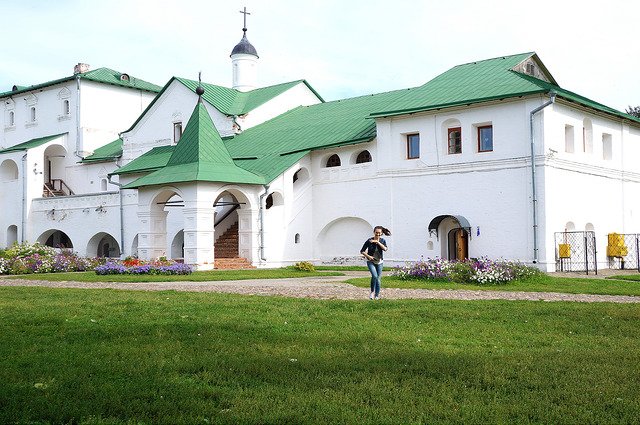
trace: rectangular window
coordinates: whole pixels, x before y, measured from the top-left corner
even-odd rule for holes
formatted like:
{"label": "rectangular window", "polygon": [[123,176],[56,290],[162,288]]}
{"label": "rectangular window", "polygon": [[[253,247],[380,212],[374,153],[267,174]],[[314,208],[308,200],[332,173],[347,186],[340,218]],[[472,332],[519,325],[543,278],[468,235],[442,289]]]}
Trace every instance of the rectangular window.
{"label": "rectangular window", "polygon": [[180,139],[182,135],[182,123],[180,122],[178,122],[173,124],[174,128],[174,143],[177,143]]}
{"label": "rectangular window", "polygon": [[462,153],[461,134],[461,127],[455,128],[448,128],[448,154],[457,154]]}
{"label": "rectangular window", "polygon": [[36,109],[35,107],[31,107],[30,110],[30,118],[31,122],[36,122]]}
{"label": "rectangular window", "polygon": [[574,151],[574,127],[570,125],[565,125],[565,152],[569,153],[573,153]]}
{"label": "rectangular window", "polygon": [[407,134],[407,159],[415,159],[420,157],[420,138],[419,134]]}
{"label": "rectangular window", "polygon": [[612,135],[610,134],[603,133],[602,135],[603,155],[603,159],[606,160],[611,160],[613,155],[612,148]]}
{"label": "rectangular window", "polygon": [[64,100],[63,103],[63,115],[66,116],[70,115],[70,104],[69,100]]}
{"label": "rectangular window", "polygon": [[492,126],[490,125],[488,126],[484,126],[478,127],[478,148],[479,152],[484,152],[493,151],[493,137]]}

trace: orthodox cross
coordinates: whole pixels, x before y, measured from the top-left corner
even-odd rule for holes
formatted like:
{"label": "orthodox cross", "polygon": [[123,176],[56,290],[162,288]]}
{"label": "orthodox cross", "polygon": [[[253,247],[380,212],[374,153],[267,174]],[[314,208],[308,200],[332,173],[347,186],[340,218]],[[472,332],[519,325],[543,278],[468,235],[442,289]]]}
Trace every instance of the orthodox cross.
{"label": "orthodox cross", "polygon": [[245,32],[247,31],[246,24],[246,19],[247,15],[248,15],[252,14],[246,11],[246,7],[245,6],[243,11],[239,11],[240,14],[241,12],[244,16],[244,22],[243,31]]}

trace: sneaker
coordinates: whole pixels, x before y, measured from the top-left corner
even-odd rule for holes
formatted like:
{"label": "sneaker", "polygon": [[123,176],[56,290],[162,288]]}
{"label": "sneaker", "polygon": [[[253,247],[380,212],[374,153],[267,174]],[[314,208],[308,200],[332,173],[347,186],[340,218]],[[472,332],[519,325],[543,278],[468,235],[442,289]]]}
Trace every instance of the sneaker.
{"label": "sneaker", "polygon": [[379,296],[375,296],[375,300],[379,300],[381,298]]}
{"label": "sneaker", "polygon": [[369,298],[372,300],[374,299],[374,294],[372,291]]}

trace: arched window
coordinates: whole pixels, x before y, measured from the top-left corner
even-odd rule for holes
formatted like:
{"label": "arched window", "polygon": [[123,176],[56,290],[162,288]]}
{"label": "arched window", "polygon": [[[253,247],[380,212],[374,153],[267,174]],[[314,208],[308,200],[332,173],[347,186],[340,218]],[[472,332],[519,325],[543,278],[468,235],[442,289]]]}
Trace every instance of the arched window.
{"label": "arched window", "polygon": [[101,178],[101,191],[107,191],[107,186],[108,180],[103,178],[102,180]]}
{"label": "arched window", "polygon": [[370,152],[367,150],[363,150],[365,151],[360,152],[357,157],[356,160],[356,164],[371,162],[372,162],[372,158]]}
{"label": "arched window", "polygon": [[296,233],[294,237],[294,243],[299,244],[300,242],[300,234],[298,233]]}
{"label": "arched window", "polygon": [[36,117],[37,119],[36,113],[36,109],[35,107],[31,107],[30,110],[30,116],[31,122],[36,122]]}
{"label": "arched window", "polygon": [[326,165],[326,167],[337,167],[341,165],[341,161],[339,156],[336,154],[332,154],[328,159]]}
{"label": "arched window", "polygon": [[266,209],[270,209],[273,205],[274,201],[273,200],[273,193],[268,195],[265,201],[265,207]]}
{"label": "arched window", "polygon": [[13,127],[15,124],[15,115],[14,111],[10,111],[9,114],[8,126],[11,127]]}
{"label": "arched window", "polygon": [[66,100],[66,98],[63,102],[63,110],[62,112],[64,116],[66,116],[70,115],[70,105],[69,100]]}

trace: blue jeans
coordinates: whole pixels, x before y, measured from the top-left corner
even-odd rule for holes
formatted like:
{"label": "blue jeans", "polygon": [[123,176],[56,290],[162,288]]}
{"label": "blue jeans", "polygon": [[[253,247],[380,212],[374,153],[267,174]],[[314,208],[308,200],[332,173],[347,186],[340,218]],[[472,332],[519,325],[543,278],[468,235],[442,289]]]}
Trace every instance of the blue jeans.
{"label": "blue jeans", "polygon": [[381,287],[381,276],[383,267],[383,263],[377,264],[367,260],[367,266],[372,276],[370,286],[371,288],[371,292],[373,292],[375,297],[379,296],[380,291]]}

